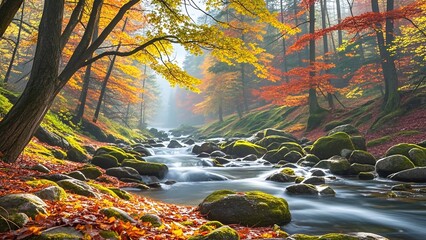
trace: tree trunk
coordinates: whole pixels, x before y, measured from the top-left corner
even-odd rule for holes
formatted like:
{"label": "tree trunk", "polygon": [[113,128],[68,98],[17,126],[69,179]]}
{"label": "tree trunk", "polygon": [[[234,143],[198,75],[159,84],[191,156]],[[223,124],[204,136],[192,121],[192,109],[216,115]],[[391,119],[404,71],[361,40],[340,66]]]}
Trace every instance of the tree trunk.
{"label": "tree trunk", "polygon": [[[108,68],[107,73],[102,84],[101,91],[97,105],[94,116],[92,121],[96,123],[99,116],[100,110],[106,91],[108,82],[114,66],[116,58],[116,56],[115,54],[112,58],[112,59]],[[124,22],[124,24],[122,28],[122,31],[124,31],[127,24],[127,17]],[[119,43],[116,50],[117,53],[119,51],[121,46],[121,42],[119,42]]]}
{"label": "tree trunk", "polygon": [[24,91],[16,103],[0,123],[0,150],[2,160],[6,162],[15,162],[21,152],[31,139],[43,118],[52,104],[55,97],[62,86],[58,86],[58,73],[60,57],[60,40],[62,25],[62,21],[64,6],[64,0],[45,0],[43,15],[39,27],[38,39],[34,61],[29,81]]}
{"label": "tree trunk", "polygon": [[[79,123],[81,120],[83,118],[86,104],[88,91],[89,89],[91,77],[91,72],[92,64],[89,64],[86,68],[85,73],[83,79],[83,84],[81,93],[79,99],[80,103],[77,107],[76,111],[76,115],[74,119],[74,123]],[[95,26],[94,31],[92,37],[92,43],[96,40],[98,36],[99,26],[99,14],[97,17]],[[92,53],[92,55],[90,58],[94,55]]]}
{"label": "tree trunk", "polygon": [[[393,22],[390,20],[386,20],[386,34],[387,38],[385,43],[384,36],[382,30],[381,32],[382,26],[380,23],[376,24],[377,31],[376,32],[377,41],[379,49],[385,85],[385,94],[384,98],[383,111],[386,113],[396,110],[399,106],[400,101],[400,97],[398,91],[398,81],[396,69],[394,59],[390,53],[388,49],[392,43],[393,37]],[[379,7],[378,0],[371,0],[373,12],[380,12]],[[393,10],[394,2],[393,0],[387,0],[387,11]]]}
{"label": "tree trunk", "polygon": [[[298,12],[298,5],[297,0],[293,0],[293,6],[295,26],[297,26],[299,25]],[[297,51],[298,62],[298,66],[303,66],[302,57],[302,51]],[[300,37],[300,34],[298,33],[296,33],[296,41],[298,41]]]}
{"label": "tree trunk", "polygon": [[224,121],[223,118],[223,105],[222,107],[223,103],[222,98],[220,98],[219,101],[218,108],[218,112],[219,122],[223,122]]}
{"label": "tree trunk", "polygon": [[[322,28],[325,29],[327,28],[326,20],[327,12],[327,0],[320,0],[321,9],[322,23]],[[324,61],[325,63],[329,63],[329,58],[328,54],[329,50],[328,41],[328,36],[329,35],[325,34],[323,36],[323,43],[324,57]],[[330,109],[334,109],[334,104],[332,95],[328,92],[327,95],[327,99],[329,106]],[[331,71],[327,70],[326,71],[327,74]]]}
{"label": "tree trunk", "polygon": [[1,3],[0,8],[0,38],[1,38],[13,19],[15,15],[21,6],[23,2],[23,0],[5,0]]}
{"label": "tree trunk", "polygon": [[[309,109],[310,115],[314,114],[320,111],[320,107],[318,103],[316,92],[316,86],[314,86],[311,82],[311,87],[309,90],[309,99],[308,97]],[[309,13],[309,31],[312,35],[315,31],[315,3],[310,4]],[[312,39],[309,42],[309,53],[310,65],[312,69],[315,64],[315,41],[316,40]],[[315,72],[313,68],[310,72],[310,78],[312,78],[315,76]]]}
{"label": "tree trunk", "polygon": [[[337,20],[338,24],[340,24],[342,19],[341,13],[341,9],[340,0],[336,0],[336,6],[337,16]],[[341,46],[343,43],[343,34],[341,29],[338,29],[338,46]]]}
{"label": "tree trunk", "polygon": [[[286,54],[286,40],[284,36],[282,38],[283,56],[283,70],[284,72],[288,72],[288,66]],[[283,0],[280,0],[280,7],[281,19],[280,17],[281,23],[284,23],[284,13],[283,4]],[[287,75],[285,76],[286,82],[289,82],[289,77]]]}
{"label": "tree trunk", "polygon": [[22,29],[23,19],[25,6],[25,2],[23,2],[22,7],[20,21],[18,33],[15,46],[13,51],[12,54],[9,66],[8,67],[7,72],[6,72],[4,81],[6,84],[9,80],[10,74],[12,70],[13,67],[16,54],[19,47],[21,35]]}
{"label": "tree trunk", "polygon": [[144,66],[144,74],[143,72],[144,77],[142,85],[143,90],[141,94],[141,104],[140,115],[139,128],[142,129],[146,127],[145,124],[145,117],[146,119],[145,112],[145,107],[146,109],[145,100],[145,96],[144,92],[146,89],[146,81],[147,77],[146,74],[147,70],[147,66],[145,64]]}

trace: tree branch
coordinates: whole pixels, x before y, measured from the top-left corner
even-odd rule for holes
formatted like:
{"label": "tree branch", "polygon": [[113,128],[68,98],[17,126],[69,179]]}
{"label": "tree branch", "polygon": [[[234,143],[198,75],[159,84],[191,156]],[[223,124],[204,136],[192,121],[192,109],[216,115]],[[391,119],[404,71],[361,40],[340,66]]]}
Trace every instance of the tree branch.
{"label": "tree branch", "polygon": [[79,0],[70,17],[70,19],[61,36],[60,43],[60,48],[61,52],[62,52],[72,33],[82,16],[83,9],[85,4],[86,0]]}

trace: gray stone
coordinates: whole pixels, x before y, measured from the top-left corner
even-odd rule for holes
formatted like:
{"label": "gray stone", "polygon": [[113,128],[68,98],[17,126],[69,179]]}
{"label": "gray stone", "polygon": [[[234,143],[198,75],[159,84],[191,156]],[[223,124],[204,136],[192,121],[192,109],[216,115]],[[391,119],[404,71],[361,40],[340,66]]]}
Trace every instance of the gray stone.
{"label": "gray stone", "polygon": [[426,167],[417,167],[415,168],[409,169],[398,172],[393,174],[389,176],[388,177],[393,180],[407,182],[417,182],[426,183]]}
{"label": "gray stone", "polygon": [[34,166],[30,169],[40,172],[45,173],[50,173],[50,170],[45,166],[41,164],[38,164]]}
{"label": "gray stone", "polygon": [[306,184],[300,183],[302,184],[296,184],[286,187],[286,191],[291,194],[304,195],[318,195],[318,191],[314,185]]}
{"label": "gray stone", "polygon": [[318,187],[319,194],[323,196],[335,196],[336,194],[336,192],[329,186],[323,185]]}
{"label": "gray stone", "polygon": [[168,145],[167,147],[170,148],[181,148],[184,146],[176,140],[171,140]]}
{"label": "gray stone", "polygon": [[376,160],[374,156],[369,153],[365,151],[359,150],[354,150],[351,154],[348,160],[351,164],[354,163],[365,164],[374,165],[376,164]]}
{"label": "gray stone", "polygon": [[212,157],[225,157],[226,155],[225,153],[219,150],[215,150],[217,151],[213,151],[210,155]]}
{"label": "gray stone", "polygon": [[313,176],[314,177],[310,177],[305,179],[300,183],[307,184],[318,185],[325,184],[325,178],[321,177]]}
{"label": "gray stone", "polygon": [[291,151],[284,156],[283,160],[291,163],[296,163],[303,157],[302,154],[301,154],[297,151],[293,151],[295,150]]}
{"label": "gray stone", "polygon": [[314,169],[312,170],[311,171],[311,176],[326,176],[326,173],[322,170],[318,169]]}
{"label": "gray stone", "polygon": [[83,173],[79,171],[74,171],[67,174],[67,175],[73,178],[83,181],[87,181],[87,179]]}
{"label": "gray stone", "polygon": [[348,134],[349,135],[359,135],[360,133],[358,129],[352,125],[350,124],[343,124],[345,125],[341,125],[334,128],[328,132],[328,136],[329,136],[335,133],[339,132],[343,132]]}
{"label": "gray stone", "polygon": [[49,175],[41,176],[41,178],[46,179],[51,181],[56,182],[67,179],[73,179],[73,178],[67,175],[61,174],[53,174]]}
{"label": "gray stone", "polygon": [[141,177],[136,169],[129,167],[113,167],[115,168],[110,168],[106,170],[106,174],[110,176],[117,177],[115,178],[121,179],[125,178],[126,179],[132,179],[141,180]]}
{"label": "gray stone", "polygon": [[322,168],[329,169],[331,173],[339,175],[346,175],[348,174],[350,169],[350,165],[347,159],[340,156],[333,156],[333,157],[327,160],[323,160],[314,166],[316,168]]}
{"label": "gray stone", "polygon": [[84,238],[83,234],[79,231],[72,227],[58,227],[56,228],[51,228],[41,232],[41,233],[42,234],[29,237],[28,240],[79,240],[84,239]]}
{"label": "gray stone", "polygon": [[426,150],[424,150],[417,148],[413,148],[408,151],[409,156],[410,160],[414,163],[414,165],[418,167],[422,167],[426,166]]}
{"label": "gray stone", "polygon": [[376,177],[375,176],[373,172],[360,172],[358,175],[358,179],[361,180],[372,180]]}
{"label": "gray stone", "polygon": [[382,177],[386,177],[391,174],[402,171],[403,170],[410,169],[415,167],[414,165],[406,156],[402,155],[392,155],[378,160],[375,166],[376,168],[376,172]]}
{"label": "gray stone", "polygon": [[163,224],[161,218],[159,216],[152,214],[145,214],[139,219],[143,222],[147,222],[151,223],[151,225],[155,227],[159,227]]}
{"label": "gray stone", "polygon": [[358,175],[361,172],[371,172],[375,171],[375,166],[370,165],[366,164],[353,163],[350,167],[350,173],[354,175]]}

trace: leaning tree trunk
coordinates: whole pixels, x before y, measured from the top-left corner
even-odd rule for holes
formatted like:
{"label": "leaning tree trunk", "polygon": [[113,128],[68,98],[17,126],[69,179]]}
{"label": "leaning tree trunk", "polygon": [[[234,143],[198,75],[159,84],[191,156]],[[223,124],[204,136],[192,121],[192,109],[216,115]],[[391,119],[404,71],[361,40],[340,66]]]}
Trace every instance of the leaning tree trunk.
{"label": "leaning tree trunk", "polygon": [[20,42],[22,29],[24,13],[25,5],[23,2],[22,7],[18,33],[15,46],[13,50],[10,62],[7,70],[5,76],[4,81],[6,84],[9,80],[10,75],[12,71],[13,65],[14,67],[14,62]]}
{"label": "leaning tree trunk", "polygon": [[39,27],[38,39],[34,61],[29,81],[24,91],[16,103],[0,123],[0,147],[1,159],[6,162],[14,162],[31,139],[45,115],[49,109],[60,89],[58,81],[58,73],[60,57],[60,42],[64,4],[64,0],[46,0],[44,6],[43,15]]}
{"label": "leaning tree trunk", "polygon": [[23,2],[23,0],[6,0],[1,3],[0,8],[0,38],[1,38],[13,19],[13,18],[19,9],[21,5]]}

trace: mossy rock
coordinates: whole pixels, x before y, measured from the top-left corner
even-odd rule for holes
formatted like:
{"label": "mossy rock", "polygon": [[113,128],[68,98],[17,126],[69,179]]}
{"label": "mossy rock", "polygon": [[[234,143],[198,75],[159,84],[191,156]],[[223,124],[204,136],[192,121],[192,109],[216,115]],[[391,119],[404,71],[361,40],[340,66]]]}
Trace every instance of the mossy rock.
{"label": "mossy rock", "polygon": [[100,210],[100,213],[104,215],[109,218],[113,217],[117,219],[119,219],[125,222],[137,223],[136,222],[136,220],[132,218],[129,214],[122,210],[118,208],[114,207],[109,207],[111,208],[105,208]]}
{"label": "mossy rock", "polygon": [[263,130],[263,137],[266,137],[274,135],[277,136],[283,136],[290,139],[295,142],[297,142],[298,141],[296,137],[290,133],[289,133],[285,131],[271,128],[266,128],[268,129]]}
{"label": "mossy rock", "polygon": [[218,190],[209,195],[199,206],[201,214],[206,215],[206,219],[219,221],[225,224],[240,224],[246,226],[271,226],[275,224],[283,225],[291,221],[291,215],[286,200],[282,198],[278,198],[266,193],[255,191],[243,193],[238,193],[228,190]]}
{"label": "mossy rock", "polygon": [[210,221],[206,223],[199,227],[199,231],[205,232],[204,231],[210,232],[213,231],[213,230],[218,228],[224,226],[221,222],[217,221]]}
{"label": "mossy rock", "polygon": [[421,150],[423,149],[416,148],[412,148],[409,152],[409,156],[410,160],[414,163],[414,165],[418,167],[422,167],[426,166],[426,151]]}
{"label": "mossy rock", "polygon": [[85,177],[89,179],[95,179],[101,176],[102,174],[102,173],[98,168],[94,167],[87,167],[77,170],[84,174]]}
{"label": "mossy rock", "polygon": [[90,197],[99,198],[98,194],[95,193],[93,188],[86,183],[82,181],[74,179],[65,179],[67,180],[62,180],[57,182],[58,185],[64,189],[72,193],[79,195]]}
{"label": "mossy rock", "polygon": [[39,164],[36,165],[30,168],[33,170],[44,173],[50,173],[50,169],[49,169],[45,166],[39,163]]}
{"label": "mossy rock", "polygon": [[331,173],[338,175],[345,175],[350,174],[350,164],[348,160],[347,159],[340,156],[334,156],[331,158],[326,160],[322,160],[313,167],[316,168],[322,168],[329,169]]}
{"label": "mossy rock", "polygon": [[105,154],[107,154],[111,152],[119,152],[123,154],[123,156],[126,155],[126,152],[122,149],[118,147],[114,146],[103,146],[99,148],[98,148],[95,153],[95,156]]}
{"label": "mossy rock", "polygon": [[88,161],[88,157],[85,151],[79,147],[71,146],[71,148],[67,151],[66,156],[67,154],[67,159],[72,161],[79,162],[86,162]]}
{"label": "mossy rock", "polygon": [[264,147],[258,145],[244,140],[238,140],[232,144],[232,146],[230,150],[230,154],[235,155],[238,157],[244,157],[248,155],[253,154],[259,157],[263,156],[267,151]]}
{"label": "mossy rock", "polygon": [[291,163],[296,163],[303,157],[302,154],[301,154],[297,151],[291,151],[285,155],[283,159],[285,161]]}
{"label": "mossy rock", "polygon": [[228,226],[223,226],[216,229],[205,235],[195,236],[189,238],[189,240],[238,240],[240,239],[239,235],[237,231]]}
{"label": "mossy rock", "polygon": [[414,168],[405,170],[392,174],[389,176],[388,177],[393,180],[407,182],[413,182],[426,183],[426,167],[418,167]]}
{"label": "mossy rock", "polygon": [[358,175],[358,179],[361,180],[372,180],[376,177],[375,176],[373,172],[360,172]]}
{"label": "mossy rock", "polygon": [[373,155],[368,152],[361,150],[353,150],[348,159],[351,164],[355,163],[362,164],[376,165],[376,159]]}
{"label": "mossy rock", "polygon": [[45,202],[38,197],[32,194],[28,194],[24,193],[25,194],[11,194],[0,197],[0,208],[2,211],[6,210],[8,214],[24,213],[28,216],[32,218],[39,214],[47,214],[47,209],[46,211],[47,206]]}
{"label": "mossy rock", "polygon": [[408,158],[410,158],[409,151],[414,148],[417,148],[423,150],[426,154],[426,148],[424,148],[418,145],[414,144],[405,143],[401,143],[391,147],[387,150],[385,155],[387,156],[396,155],[398,154],[406,156]]}
{"label": "mossy rock", "polygon": [[71,227],[59,227],[57,228],[52,228],[44,231],[39,235],[29,237],[28,240],[79,240],[83,239],[83,234],[79,231]]}
{"label": "mossy rock", "polygon": [[126,191],[118,188],[108,188],[109,190],[113,192],[120,198],[125,200],[129,200],[132,199],[132,195]]}
{"label": "mossy rock", "polygon": [[99,234],[103,239],[114,240],[120,240],[121,238],[117,232],[108,230],[103,230],[99,232]]}
{"label": "mossy rock", "polygon": [[119,162],[116,157],[110,154],[104,154],[96,156],[91,160],[91,162],[92,164],[96,166],[100,167],[104,169],[107,169],[120,166],[119,165]]}
{"label": "mossy rock", "polygon": [[34,193],[37,196],[42,199],[52,201],[59,201],[63,200],[67,198],[67,195],[64,189],[58,186],[51,186]]}
{"label": "mossy rock", "polygon": [[404,170],[414,168],[414,164],[410,161],[410,159],[403,155],[392,155],[378,160],[375,166],[376,168],[376,172],[382,177],[386,177],[391,174]]}
{"label": "mossy rock", "polygon": [[168,171],[168,167],[164,164],[158,163],[153,163],[136,160],[129,160],[127,159],[123,161],[122,166],[125,167],[130,167],[136,169],[139,173],[141,175],[155,176],[161,179],[166,175]]}
{"label": "mossy rock", "polygon": [[315,141],[311,150],[311,153],[317,156],[318,158],[323,159],[327,159],[331,157],[336,155],[340,155],[341,150],[346,149],[353,150],[355,149],[353,144],[348,134],[342,132],[338,132],[329,136],[322,137],[318,139]]}
{"label": "mossy rock", "polygon": [[149,222],[154,227],[159,227],[163,225],[161,218],[159,216],[152,214],[145,214],[139,219],[143,222]]}
{"label": "mossy rock", "polygon": [[298,152],[302,155],[305,155],[305,151],[304,150],[298,143],[292,142],[285,142],[280,145],[280,148],[284,147],[288,148],[289,151],[294,151]]}
{"label": "mossy rock", "polygon": [[280,144],[286,142],[294,142],[294,139],[283,136],[273,135],[265,137],[255,143],[258,145],[264,147],[266,147],[273,143],[278,143]]}
{"label": "mossy rock", "polygon": [[390,141],[392,138],[389,136],[385,136],[369,141],[368,140],[367,147],[372,147],[377,146]]}
{"label": "mossy rock", "polygon": [[289,237],[290,239],[295,240],[368,240],[388,240],[388,239],[378,235],[370,233],[361,232],[359,233],[352,233],[348,234],[336,233],[329,233],[324,235],[318,236],[309,235],[303,234],[294,234]]}
{"label": "mossy rock", "polygon": [[55,182],[50,180],[44,179],[38,179],[34,180],[26,181],[26,184],[30,185],[32,187],[49,186],[57,186],[59,185]]}
{"label": "mossy rock", "polygon": [[83,173],[79,171],[72,171],[74,172],[67,173],[67,175],[73,178],[83,181],[87,181],[87,179]]}
{"label": "mossy rock", "polygon": [[371,172],[375,171],[375,167],[374,165],[364,164],[354,163],[350,165],[350,170],[349,170],[351,175],[357,175],[362,172]]}
{"label": "mossy rock", "polygon": [[4,211],[0,209],[0,233],[18,229],[23,227],[29,220],[29,218],[26,214],[22,213],[17,213],[9,215],[8,213],[4,213]]}

